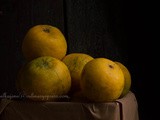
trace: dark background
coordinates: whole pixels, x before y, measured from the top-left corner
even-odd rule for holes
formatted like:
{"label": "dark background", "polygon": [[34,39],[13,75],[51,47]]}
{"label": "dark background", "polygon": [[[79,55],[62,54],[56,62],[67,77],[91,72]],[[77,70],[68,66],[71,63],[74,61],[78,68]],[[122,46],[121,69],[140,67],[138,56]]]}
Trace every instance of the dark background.
{"label": "dark background", "polygon": [[140,120],[154,120],[157,116],[155,108],[158,106],[158,94],[155,92],[159,90],[156,86],[156,80],[153,74],[156,70],[152,67],[157,64],[153,60],[155,52],[152,53],[154,40],[151,27],[154,25],[153,16],[153,12],[151,10],[151,2],[135,1],[129,2],[126,0],[28,0],[30,1],[22,0],[0,0],[0,95],[7,94],[16,94],[15,83],[18,70],[25,61],[21,52],[21,43],[28,29],[33,26],[39,24],[49,24],[58,27],[65,35],[68,45],[68,53],[75,52],[83,52],[95,57],[103,57],[122,62],[131,71],[132,83],[131,90],[135,93],[138,103]]}

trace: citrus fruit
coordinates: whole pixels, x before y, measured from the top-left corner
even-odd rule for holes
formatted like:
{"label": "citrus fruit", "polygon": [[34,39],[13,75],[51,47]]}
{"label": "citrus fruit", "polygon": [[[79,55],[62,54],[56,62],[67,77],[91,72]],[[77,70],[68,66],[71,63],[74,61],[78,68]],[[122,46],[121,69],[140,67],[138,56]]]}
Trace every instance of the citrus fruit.
{"label": "citrus fruit", "polygon": [[26,63],[20,71],[18,77],[16,84],[18,91],[22,92],[25,95],[33,100],[39,100],[37,101],[48,100],[54,100],[63,95],[67,95],[68,91],[70,90],[71,84],[71,79],[69,71],[67,67],[63,62],[58,59],[48,56],[42,56],[44,57],[39,57],[30,61],[31,62]]}
{"label": "citrus fruit", "polygon": [[72,84],[71,85],[71,89],[70,93],[72,93],[80,90],[80,83],[82,70],[86,63],[93,59],[93,57],[87,54],[83,53],[71,53],[67,55],[61,60],[65,63],[69,70],[70,71]]}
{"label": "citrus fruit", "polygon": [[118,65],[116,63],[109,59],[105,58],[95,58],[87,63],[84,67],[82,73],[82,77],[80,85],[81,85],[82,91],[83,93],[89,100],[97,102],[104,102],[113,101],[119,98],[123,90],[124,84],[124,76],[122,71]]}
{"label": "citrus fruit", "polygon": [[126,95],[129,91],[131,86],[131,75],[127,67],[123,64],[121,62],[115,61],[116,64],[119,65],[119,66],[121,69],[124,75],[125,82],[124,87],[124,88],[120,97],[122,97]]}
{"label": "citrus fruit", "polygon": [[22,45],[22,52],[24,56],[27,60],[31,60],[37,58],[37,57],[46,56],[51,56],[56,58],[61,59],[66,55],[67,49],[67,44],[64,36],[62,32],[57,27],[49,25],[36,25],[32,27],[31,27],[27,32],[23,40]]}

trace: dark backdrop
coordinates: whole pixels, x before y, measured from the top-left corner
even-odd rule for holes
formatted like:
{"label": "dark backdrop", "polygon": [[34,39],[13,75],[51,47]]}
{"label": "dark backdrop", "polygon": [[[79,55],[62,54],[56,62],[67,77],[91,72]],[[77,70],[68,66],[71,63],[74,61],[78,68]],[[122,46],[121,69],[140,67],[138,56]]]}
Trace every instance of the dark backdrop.
{"label": "dark backdrop", "polygon": [[153,41],[150,38],[152,35],[149,28],[151,23],[150,19],[152,14],[148,8],[150,5],[150,3],[139,1],[128,2],[127,0],[27,0],[0,0],[0,94],[3,95],[4,93],[9,94],[16,94],[15,83],[16,76],[18,71],[20,67],[25,61],[22,55],[21,50],[21,44],[25,34],[29,28],[37,24],[49,24],[58,27],[64,34],[66,38],[68,45],[68,53],[75,52],[83,52],[89,54],[94,57],[104,57],[122,62],[123,64],[127,66],[131,73],[132,79],[132,84],[131,89],[136,95],[139,107],[139,112],[140,120],[153,120],[157,113],[154,109],[153,103],[156,104],[155,97],[157,101],[157,96],[154,92],[158,89],[154,85],[154,76],[150,74],[155,70],[151,69],[153,65],[152,58],[151,46]]}

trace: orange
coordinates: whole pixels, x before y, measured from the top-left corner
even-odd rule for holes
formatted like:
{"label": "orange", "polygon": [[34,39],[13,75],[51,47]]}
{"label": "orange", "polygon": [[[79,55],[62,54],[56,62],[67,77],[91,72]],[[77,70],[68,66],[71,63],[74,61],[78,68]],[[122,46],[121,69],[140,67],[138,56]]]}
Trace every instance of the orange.
{"label": "orange", "polygon": [[17,83],[16,81],[17,87],[17,89],[20,91],[29,98],[33,100],[44,101],[57,99],[63,95],[67,95],[68,91],[70,90],[71,84],[71,79],[69,71],[67,67],[63,62],[58,59],[48,56],[42,56],[44,57],[39,57],[25,64],[22,68],[19,73]]}
{"label": "orange", "polygon": [[93,58],[93,57],[87,54],[83,53],[71,53],[67,55],[61,60],[65,63],[69,70],[70,71],[72,84],[71,85],[71,91],[69,92],[73,93],[80,90],[80,83],[82,70],[86,63],[95,58]]}
{"label": "orange", "polygon": [[124,75],[125,83],[124,88],[120,97],[124,97],[130,90],[131,86],[131,76],[130,72],[126,66],[120,62],[116,61],[114,62],[117,64],[118,64],[122,71]]}
{"label": "orange", "polygon": [[124,84],[124,77],[123,73],[121,69],[116,63],[109,59],[105,58],[95,58],[87,63],[84,67],[82,74],[81,86],[83,94],[91,101],[98,102],[106,102],[113,101],[119,98],[123,90]]}
{"label": "orange", "polygon": [[22,51],[24,56],[27,60],[31,60],[37,58],[37,57],[46,56],[51,56],[56,58],[61,59],[66,55],[67,49],[67,45],[66,40],[62,32],[57,27],[49,25],[38,25],[31,27],[27,32],[23,40],[22,47]]}

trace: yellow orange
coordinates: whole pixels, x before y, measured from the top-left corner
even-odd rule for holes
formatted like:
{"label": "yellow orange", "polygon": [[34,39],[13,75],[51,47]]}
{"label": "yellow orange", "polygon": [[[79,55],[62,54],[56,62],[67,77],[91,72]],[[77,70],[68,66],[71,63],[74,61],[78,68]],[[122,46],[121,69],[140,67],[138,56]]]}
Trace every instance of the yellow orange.
{"label": "yellow orange", "polygon": [[71,88],[71,93],[73,93],[80,90],[80,85],[81,75],[83,68],[87,62],[88,62],[93,59],[94,59],[93,57],[87,54],[83,53],[71,53],[67,55],[61,60],[65,63],[69,70],[71,75],[71,79],[72,83]]}
{"label": "yellow orange", "polygon": [[22,45],[22,51],[24,56],[27,60],[31,60],[37,58],[37,57],[46,56],[51,56],[56,58],[61,59],[66,55],[67,49],[67,45],[66,40],[62,32],[57,27],[49,25],[36,25],[32,27],[27,31],[27,32],[24,38]]}
{"label": "yellow orange", "polygon": [[18,78],[16,83],[17,85],[17,89],[20,91],[29,98],[30,98],[33,100],[44,101],[49,100],[53,100],[58,99],[59,96],[63,95],[67,95],[68,91],[70,90],[71,84],[71,79],[69,71],[67,67],[63,62],[58,59],[48,56],[42,56],[44,57],[39,57],[29,62],[20,70]]}
{"label": "yellow orange", "polygon": [[124,75],[125,82],[124,87],[124,88],[120,97],[122,97],[126,95],[130,90],[131,86],[131,76],[130,72],[126,66],[120,62],[116,61],[115,62],[118,66],[119,64],[119,66],[121,69]]}
{"label": "yellow orange", "polygon": [[119,98],[123,90],[124,84],[124,76],[122,71],[118,65],[116,63],[109,59],[105,58],[95,58],[87,63],[84,67],[82,74],[81,86],[83,94],[90,100],[92,101],[99,102],[104,102],[113,101]]}

